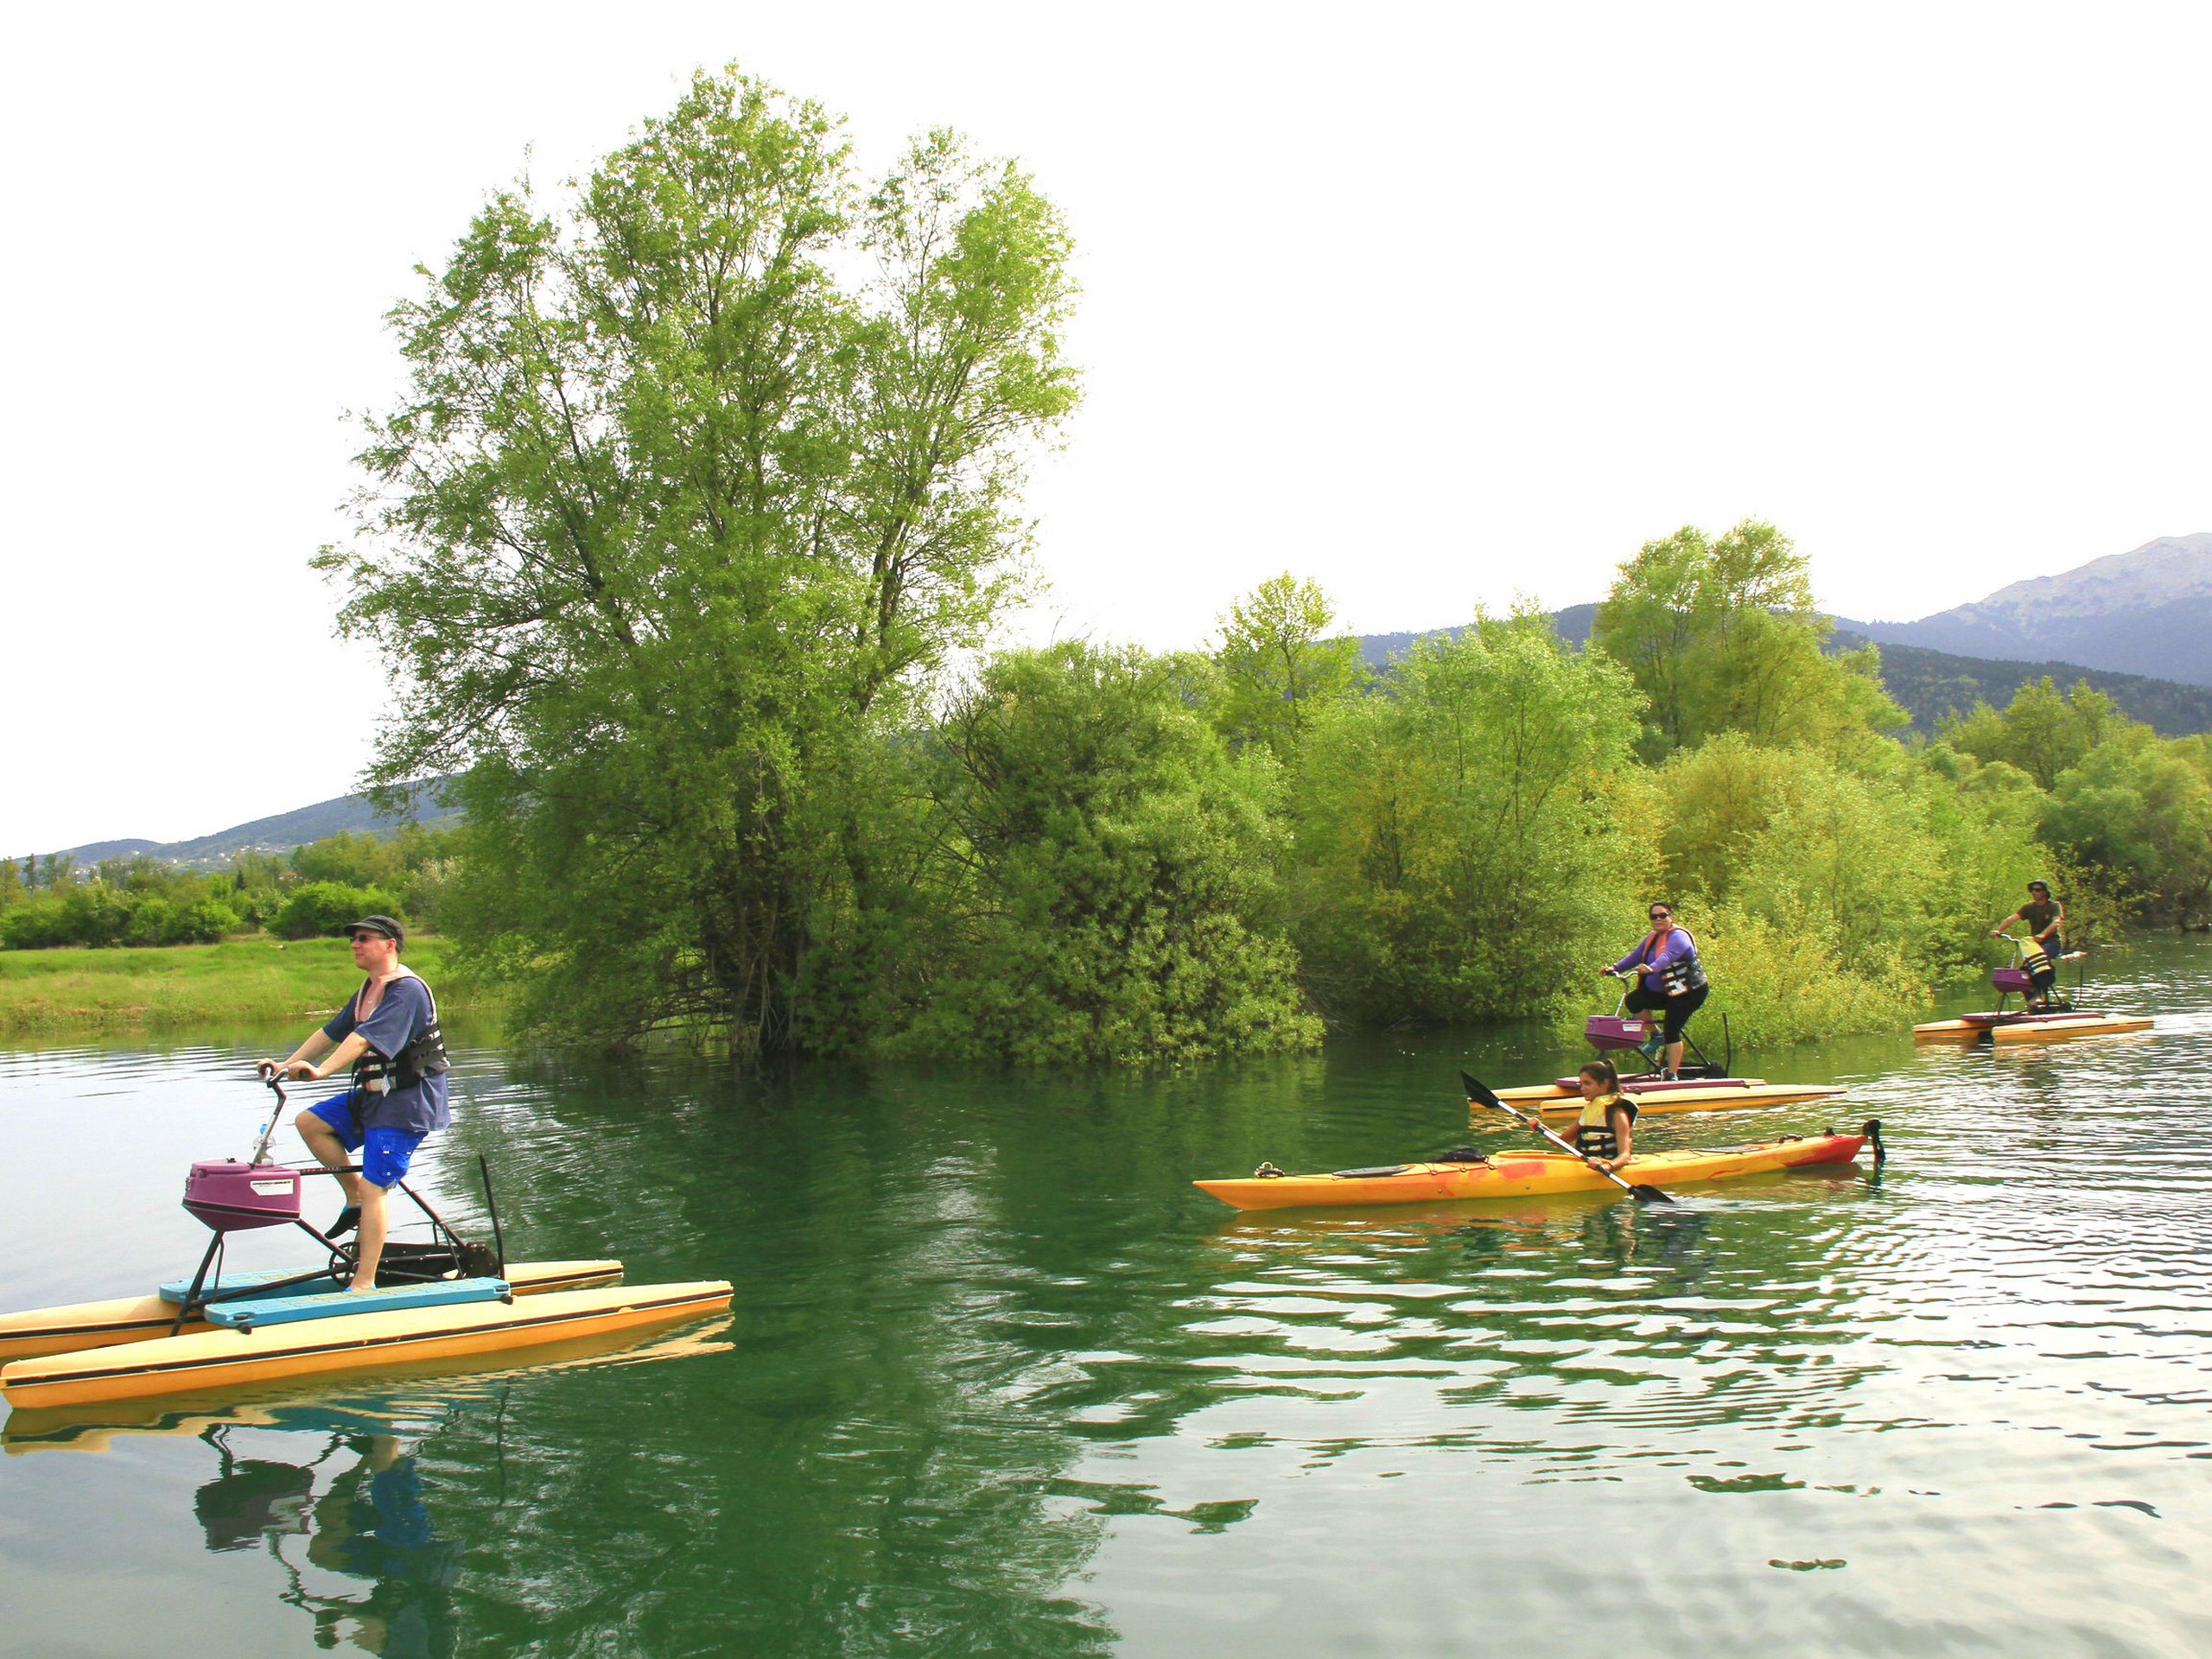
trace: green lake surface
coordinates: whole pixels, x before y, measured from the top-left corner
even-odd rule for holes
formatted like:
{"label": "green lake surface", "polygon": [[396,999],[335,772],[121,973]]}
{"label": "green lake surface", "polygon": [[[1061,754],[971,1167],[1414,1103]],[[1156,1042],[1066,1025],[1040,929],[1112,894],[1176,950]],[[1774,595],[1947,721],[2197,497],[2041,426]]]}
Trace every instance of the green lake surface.
{"label": "green lake surface", "polygon": [[[762,1079],[690,1058],[615,1064],[464,1047],[454,1126],[417,1161],[427,1190],[478,1225],[477,1155],[493,1163],[511,1256],[623,1258],[632,1281],[728,1278],[730,1317],[542,1363],[372,1376],[9,1420],[0,1465],[0,1655],[524,1655],[998,1656],[2193,1655],[2212,1652],[2212,944],[2156,939],[2101,954],[2094,1005],[2157,1014],[2157,1031],[2020,1052],[1915,1048],[1906,1034],[1737,1057],[1740,1072],[1850,1084],[1845,1101],[1643,1121],[1639,1147],[1698,1146],[1881,1118],[1890,1162],[1698,1188],[1668,1210],[1589,1198],[1236,1217],[1188,1185],[1193,1177],[1394,1162],[1468,1141],[1459,1066],[1503,1085],[1572,1069],[1578,1048],[1539,1033],[1429,1033],[1332,1043],[1322,1055],[1157,1077],[1038,1077],[812,1066]],[[176,1204],[193,1159],[245,1154],[268,1097],[246,1078],[250,1042],[0,1052],[0,1310],[139,1294],[189,1270],[207,1235]],[[233,1263],[308,1262],[283,1238],[253,1235]]]}

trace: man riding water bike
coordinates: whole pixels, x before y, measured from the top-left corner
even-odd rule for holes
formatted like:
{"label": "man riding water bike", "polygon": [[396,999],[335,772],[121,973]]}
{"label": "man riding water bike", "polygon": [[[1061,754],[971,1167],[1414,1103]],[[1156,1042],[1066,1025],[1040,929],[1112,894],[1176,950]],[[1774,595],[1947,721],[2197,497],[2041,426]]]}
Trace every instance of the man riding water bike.
{"label": "man riding water bike", "polygon": [[2057,961],[2063,954],[2064,910],[2063,905],[2053,899],[2047,883],[2038,880],[2027,884],[2031,899],[1992,929],[1992,938],[2005,937],[2014,923],[2025,923],[2030,937],[2023,950],[2023,966],[2028,972],[2034,988],[2028,1006],[2032,1012],[2049,1006],[2056,986]]}
{"label": "man riding water bike", "polygon": [[428,1134],[449,1124],[445,1056],[434,998],[427,983],[398,961],[404,926],[391,917],[371,914],[346,928],[356,967],[366,976],[359,989],[336,1014],[283,1062],[262,1061],[261,1071],[295,1079],[321,1080],[350,1068],[353,1077],[348,1091],[300,1113],[295,1123],[309,1150],[327,1170],[346,1172],[360,1153],[359,1173],[339,1173],[348,1203],[330,1230],[334,1237],[359,1225],[359,1245],[350,1290],[373,1289],[388,1229],[388,1191],[405,1178],[413,1153]]}
{"label": "man riding water bike", "polygon": [[1686,1022],[1706,1001],[1710,987],[1700,963],[1695,942],[1688,931],[1675,925],[1670,904],[1655,902],[1648,911],[1651,930],[1627,955],[1604,972],[1611,976],[1637,980],[1624,999],[1628,1011],[1658,1013],[1662,1020],[1662,1077],[1671,1079],[1678,1075],[1682,1060]]}

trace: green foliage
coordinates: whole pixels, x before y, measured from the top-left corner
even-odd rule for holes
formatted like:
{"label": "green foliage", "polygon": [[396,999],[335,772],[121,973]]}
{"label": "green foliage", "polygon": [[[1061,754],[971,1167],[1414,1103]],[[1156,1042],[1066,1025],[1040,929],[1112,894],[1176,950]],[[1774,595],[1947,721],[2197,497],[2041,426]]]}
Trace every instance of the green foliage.
{"label": "green foliage", "polygon": [[[1715,971],[1713,1008],[1726,1011],[1765,1039],[1790,1040],[1886,1022],[1898,999],[1989,960],[1985,932],[2050,861],[2033,838],[2042,798],[2028,779],[2007,765],[1984,768],[1944,747],[1916,758],[1894,747],[1869,751],[1866,767],[1845,768],[1815,749],[1764,747],[1728,733],[1671,758],[1657,776],[1666,810],[1661,839],[1669,892],[1742,941],[1738,949],[1765,979],[1757,984]],[[1810,995],[1789,990],[1772,977],[1783,965],[1809,976]]]}
{"label": "green foliage", "polygon": [[2212,783],[2209,783],[2200,740],[2147,741],[2147,731],[2134,741],[2108,738],[2058,775],[2044,823],[2045,838],[2078,862],[2114,873],[2139,902],[2186,925],[2212,913]]}
{"label": "green foliage", "polygon": [[421,296],[394,311],[410,383],[360,458],[378,486],[354,550],[319,561],[350,585],[346,630],[381,642],[405,677],[402,717],[388,725],[373,773],[383,785],[466,769],[464,854],[446,899],[476,939],[479,968],[524,987],[523,1017],[613,1039],[676,1020],[715,1020],[745,1049],[791,1049],[826,1025],[809,1007],[822,940],[860,936],[902,901],[869,861],[874,757],[913,720],[950,653],[975,644],[1015,585],[1027,531],[1015,511],[1025,457],[1076,398],[1058,340],[1070,302],[1067,235],[1055,211],[1012,165],[975,162],[949,133],[927,134],[865,195],[827,114],[735,74],[698,77],[674,109],[596,167],[565,211],[544,211],[524,188],[495,195]]}
{"label": "green foliage", "polygon": [[2044,791],[2052,790],[2060,773],[2080,764],[2096,746],[2135,724],[2120,714],[2112,699],[2082,682],[2063,694],[2049,677],[2020,686],[2002,714],[1980,702],[1965,717],[1939,722],[1939,736],[1955,748],[1986,762],[2003,761],[2028,774]]}
{"label": "green foliage", "polygon": [[1223,730],[1238,743],[1263,745],[1287,764],[1294,761],[1314,721],[1328,705],[1357,691],[1368,678],[1356,638],[1324,638],[1334,612],[1322,589],[1312,581],[1299,582],[1287,573],[1263,583],[1221,619],[1221,637],[1214,655],[1224,688],[1217,718]]}
{"label": "green foliage", "polygon": [[294,850],[290,859],[291,870],[304,882],[333,883],[360,887],[383,884],[399,871],[394,844],[370,835],[343,831]]}
{"label": "green foliage", "polygon": [[996,657],[943,724],[936,805],[946,822],[944,887],[895,978],[906,1003],[883,1052],[1019,1064],[1187,1063],[1222,1054],[1301,1048],[1319,1040],[1319,1023],[1304,1012],[1273,871],[1285,838],[1272,816],[1279,772],[1262,751],[1232,756],[1185,693],[1190,665],[1137,652],[1071,644]]}
{"label": "green foliage", "polygon": [[106,860],[87,881],[76,881],[66,868],[56,868],[56,885],[41,885],[0,910],[0,950],[45,950],[67,946],[149,946],[213,942],[242,925],[223,878],[175,871],[141,858]]}
{"label": "green foliage", "polygon": [[1631,766],[1638,698],[1623,671],[1605,655],[1569,652],[1540,614],[1482,619],[1454,639],[1422,640],[1394,664],[1377,696],[1338,704],[1323,717],[1292,791],[1297,839],[1296,932],[1310,991],[1333,1018],[1360,1023],[1458,1020],[1538,1012],[1581,981],[1625,913],[1632,913],[1653,862],[1644,791]]}
{"label": "green foliage", "polygon": [[270,924],[270,931],[286,940],[332,936],[366,914],[385,914],[406,921],[395,899],[381,891],[330,881],[308,881],[289,892]]}
{"label": "green foliage", "polygon": [[2082,682],[2063,693],[2048,677],[2020,688],[2002,713],[1983,704],[1942,728],[1945,747],[2031,779],[2039,791],[2041,839],[2076,872],[2076,883],[2061,893],[2082,938],[2092,929],[2108,933],[2119,913],[2133,908],[2153,912],[2188,926],[2212,916],[2212,749],[2202,736],[2163,740],[2120,713],[2112,699]]}
{"label": "green foliage", "polygon": [[1896,950],[1885,948],[1848,954],[1834,931],[1816,917],[1802,916],[1787,924],[1731,906],[1721,906],[1706,918],[1690,917],[1714,992],[1699,1017],[1701,1023],[1727,1014],[1731,1036],[1737,1044],[1765,1048],[1839,1033],[1893,1028],[1909,1022],[1925,999],[1926,985]]}
{"label": "green foliage", "polygon": [[1641,751],[1655,761],[1720,732],[1737,732],[1762,745],[1811,743],[1830,747],[1904,725],[1907,718],[1881,688],[1878,655],[1872,649],[1832,655],[1821,649],[1831,626],[1815,603],[1805,560],[1774,526],[1748,519],[1715,540],[1690,525],[1663,540],[1649,541],[1622,569],[1594,620],[1592,643],[1626,666],[1646,699],[1648,724]]}

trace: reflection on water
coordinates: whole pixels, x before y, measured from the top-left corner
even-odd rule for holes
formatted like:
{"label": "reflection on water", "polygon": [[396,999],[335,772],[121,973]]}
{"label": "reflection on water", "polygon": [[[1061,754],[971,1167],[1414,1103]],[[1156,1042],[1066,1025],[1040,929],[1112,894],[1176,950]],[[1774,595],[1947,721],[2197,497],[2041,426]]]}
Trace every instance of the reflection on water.
{"label": "reflection on water", "polygon": [[[624,1257],[633,1280],[728,1276],[738,1292],[727,1328],[503,1370],[10,1420],[0,1470],[0,1572],[24,1593],[0,1628],[0,1652],[290,1654],[341,1642],[384,1653],[1162,1654],[2198,1652],[2209,1643],[2212,1155],[2198,945],[2159,942],[2113,956],[2101,1001],[2157,1012],[2158,1032],[2021,1053],[1914,1049],[1904,1035],[1743,1058],[1750,1071],[1853,1084],[1847,1102],[1645,1121],[1639,1142],[1704,1145],[1881,1116],[1891,1164],[1752,1179],[1649,1211],[1599,1198],[1237,1217],[1187,1186],[1195,1175],[1390,1161],[1465,1141],[1457,1065],[1516,1081],[1554,1073],[1573,1058],[1540,1034],[1338,1044],[1324,1055],[1158,1078],[1027,1079],[815,1068],[763,1081],[673,1059],[614,1066],[478,1052],[463,1059],[455,1129],[429,1147],[432,1187],[472,1223],[474,1155],[493,1160],[512,1255]],[[0,1306],[111,1295],[172,1275],[204,1236],[174,1205],[183,1164],[249,1138],[256,1116],[236,1046],[0,1056],[0,1104],[14,1155],[0,1175]]]}

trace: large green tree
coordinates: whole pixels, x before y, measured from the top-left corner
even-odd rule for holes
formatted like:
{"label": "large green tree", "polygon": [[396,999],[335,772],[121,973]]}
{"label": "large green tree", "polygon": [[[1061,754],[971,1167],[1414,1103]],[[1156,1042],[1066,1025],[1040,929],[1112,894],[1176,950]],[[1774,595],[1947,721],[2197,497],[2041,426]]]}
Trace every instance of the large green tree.
{"label": "large green tree", "polygon": [[1593,623],[1593,643],[1629,669],[1648,703],[1643,753],[1654,761],[1722,731],[1738,732],[1758,744],[1811,742],[1832,747],[1907,721],[1881,688],[1875,649],[1831,656],[1822,650],[1832,626],[1815,605],[1805,559],[1774,525],[1747,519],[1717,538],[1689,525],[1664,539],[1649,542],[1620,570]]}
{"label": "large green tree", "polygon": [[398,702],[380,728],[377,782],[456,771],[473,827],[451,916],[485,970],[518,983],[524,1015],[613,1037],[675,1020],[724,1022],[741,1048],[786,1049],[840,1027],[817,1007],[825,940],[857,938],[879,885],[868,777],[883,732],[906,722],[950,654],[977,642],[1019,575],[1027,529],[1018,511],[1026,456],[1076,399],[1058,338],[1071,298],[1068,236],[1056,211],[1014,166],[976,162],[948,132],[922,137],[873,189],[859,187],[831,117],[737,73],[698,76],[679,102],[550,207],[526,185],[495,194],[418,296],[392,313],[410,379],[397,405],[372,422],[359,537],[319,561],[349,586],[342,626],[384,645],[397,670]]}
{"label": "large green tree", "polygon": [[1224,732],[1239,743],[1262,743],[1285,762],[1293,760],[1321,710],[1359,689],[1367,677],[1357,638],[1327,633],[1335,611],[1319,585],[1284,574],[1262,583],[1222,617],[1215,660],[1221,670],[1223,692],[1217,717]]}
{"label": "large green tree", "polygon": [[1309,989],[1332,1017],[1356,1023],[1440,1022],[1529,1014],[1548,1007],[1592,964],[1618,954],[1619,935],[1637,922],[1655,839],[1631,754],[1639,699],[1625,672],[1603,653],[1570,652],[1540,613],[1484,619],[1455,636],[1420,640],[1382,681],[1377,695],[1335,704],[1308,745],[1291,798],[1298,836],[1296,932]]}

